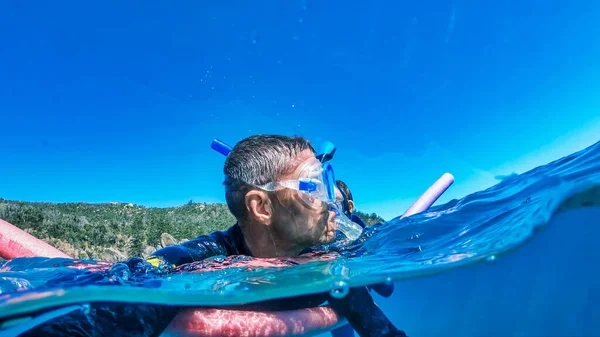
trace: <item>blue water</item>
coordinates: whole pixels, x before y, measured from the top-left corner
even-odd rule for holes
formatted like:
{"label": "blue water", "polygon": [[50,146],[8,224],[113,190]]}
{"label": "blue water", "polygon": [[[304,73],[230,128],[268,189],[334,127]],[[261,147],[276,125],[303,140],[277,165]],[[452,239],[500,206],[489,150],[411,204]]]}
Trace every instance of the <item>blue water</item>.
{"label": "blue water", "polygon": [[[242,258],[214,259],[207,263],[190,265],[187,269],[194,272],[167,273],[156,269],[145,275],[133,275],[123,263],[95,272],[66,267],[82,262],[63,259],[24,258],[0,263],[0,319],[52,306],[103,301],[162,303],[178,305],[217,305],[236,304],[329,291],[338,291],[342,288],[394,281],[395,293],[389,300],[374,295],[377,302],[396,324],[411,336],[529,336],[533,335],[590,336],[600,332],[600,284],[597,271],[598,252],[596,243],[600,230],[600,158],[600,142],[588,148],[522,174],[511,176],[490,188],[432,208],[426,212],[404,219],[397,218],[368,229],[356,243],[332,247],[340,256],[332,260],[312,261],[275,268],[253,268],[249,265],[256,259]],[[43,299],[13,300],[50,291]]]}

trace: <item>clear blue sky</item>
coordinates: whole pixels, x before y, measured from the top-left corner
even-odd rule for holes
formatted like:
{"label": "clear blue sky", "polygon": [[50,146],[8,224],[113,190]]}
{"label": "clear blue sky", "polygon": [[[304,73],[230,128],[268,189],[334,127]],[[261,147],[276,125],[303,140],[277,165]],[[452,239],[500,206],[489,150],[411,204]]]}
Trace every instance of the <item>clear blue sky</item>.
{"label": "clear blue sky", "polygon": [[495,175],[519,173],[600,141],[599,99],[600,49],[595,41],[600,34],[600,2],[529,1],[495,2],[437,1],[420,4],[397,2],[300,1],[220,1],[213,3],[194,1],[153,3],[104,1],[96,5],[77,1],[28,3],[13,1],[0,2],[0,109],[1,133],[0,198],[34,201],[132,202],[150,206],[173,206],[189,200],[219,202],[224,200],[221,184],[223,157],[210,149],[210,141],[216,137],[232,144],[249,135],[259,133],[301,134],[316,143],[329,139],[339,147],[334,162],[338,179],[347,181],[360,209],[390,218],[399,214],[445,171],[455,174],[456,183],[440,202],[495,184]]}

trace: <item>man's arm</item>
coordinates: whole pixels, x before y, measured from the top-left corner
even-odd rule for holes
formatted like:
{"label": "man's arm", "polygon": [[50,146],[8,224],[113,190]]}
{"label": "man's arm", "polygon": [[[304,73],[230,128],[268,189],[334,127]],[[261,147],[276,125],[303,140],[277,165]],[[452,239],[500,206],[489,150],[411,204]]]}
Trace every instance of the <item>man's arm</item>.
{"label": "man's arm", "polygon": [[170,266],[178,266],[184,264],[203,260],[210,257],[221,255],[227,256],[231,254],[230,250],[235,246],[231,242],[232,230],[221,232],[215,232],[207,235],[203,235],[191,240],[175,245],[165,247],[154,252],[146,261],[153,265],[154,267],[158,267],[161,263]]}
{"label": "man's arm", "polygon": [[362,337],[407,337],[404,331],[397,329],[374,302],[366,287],[352,288],[345,298],[338,299],[330,297],[329,300],[330,305],[340,314],[344,316],[353,329]]}

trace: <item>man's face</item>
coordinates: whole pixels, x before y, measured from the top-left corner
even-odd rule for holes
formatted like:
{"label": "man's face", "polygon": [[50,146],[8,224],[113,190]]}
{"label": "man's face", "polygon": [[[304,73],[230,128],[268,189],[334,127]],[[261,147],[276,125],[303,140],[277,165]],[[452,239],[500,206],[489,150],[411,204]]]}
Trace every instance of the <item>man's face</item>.
{"label": "man's face", "polygon": [[[331,242],[335,237],[335,212],[329,210],[329,205],[321,200],[308,197],[304,192],[291,189],[285,189],[275,192],[273,203],[273,229],[277,231],[278,236],[293,244],[306,248]],[[307,150],[301,153],[296,160],[296,169],[287,176],[279,178],[282,180],[288,179],[311,178],[302,176],[308,174],[305,172],[311,172],[310,168],[320,169],[320,163],[311,151]]]}

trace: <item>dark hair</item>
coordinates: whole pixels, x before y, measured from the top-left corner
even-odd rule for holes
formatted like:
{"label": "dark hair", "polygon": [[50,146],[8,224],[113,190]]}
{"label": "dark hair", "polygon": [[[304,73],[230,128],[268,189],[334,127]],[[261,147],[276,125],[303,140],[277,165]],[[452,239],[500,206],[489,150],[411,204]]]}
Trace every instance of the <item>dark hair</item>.
{"label": "dark hair", "polygon": [[346,183],[340,180],[336,180],[336,184],[339,189],[346,199],[354,201],[353,200],[352,194]]}
{"label": "dark hair", "polygon": [[344,212],[346,213],[350,213],[349,210],[349,201],[353,200],[352,194],[350,190],[346,184],[342,181],[340,180],[336,180],[336,184],[342,195],[344,200],[342,202],[342,207]]}
{"label": "dark hair", "polygon": [[255,135],[246,138],[236,144],[232,151],[228,155],[224,167],[226,194],[226,202],[231,213],[239,220],[246,217],[245,196],[248,191],[247,187],[254,185],[261,185],[276,180],[282,176],[288,174],[296,168],[293,160],[303,151],[308,149],[314,153],[314,149],[307,139],[299,136],[265,135]]}

